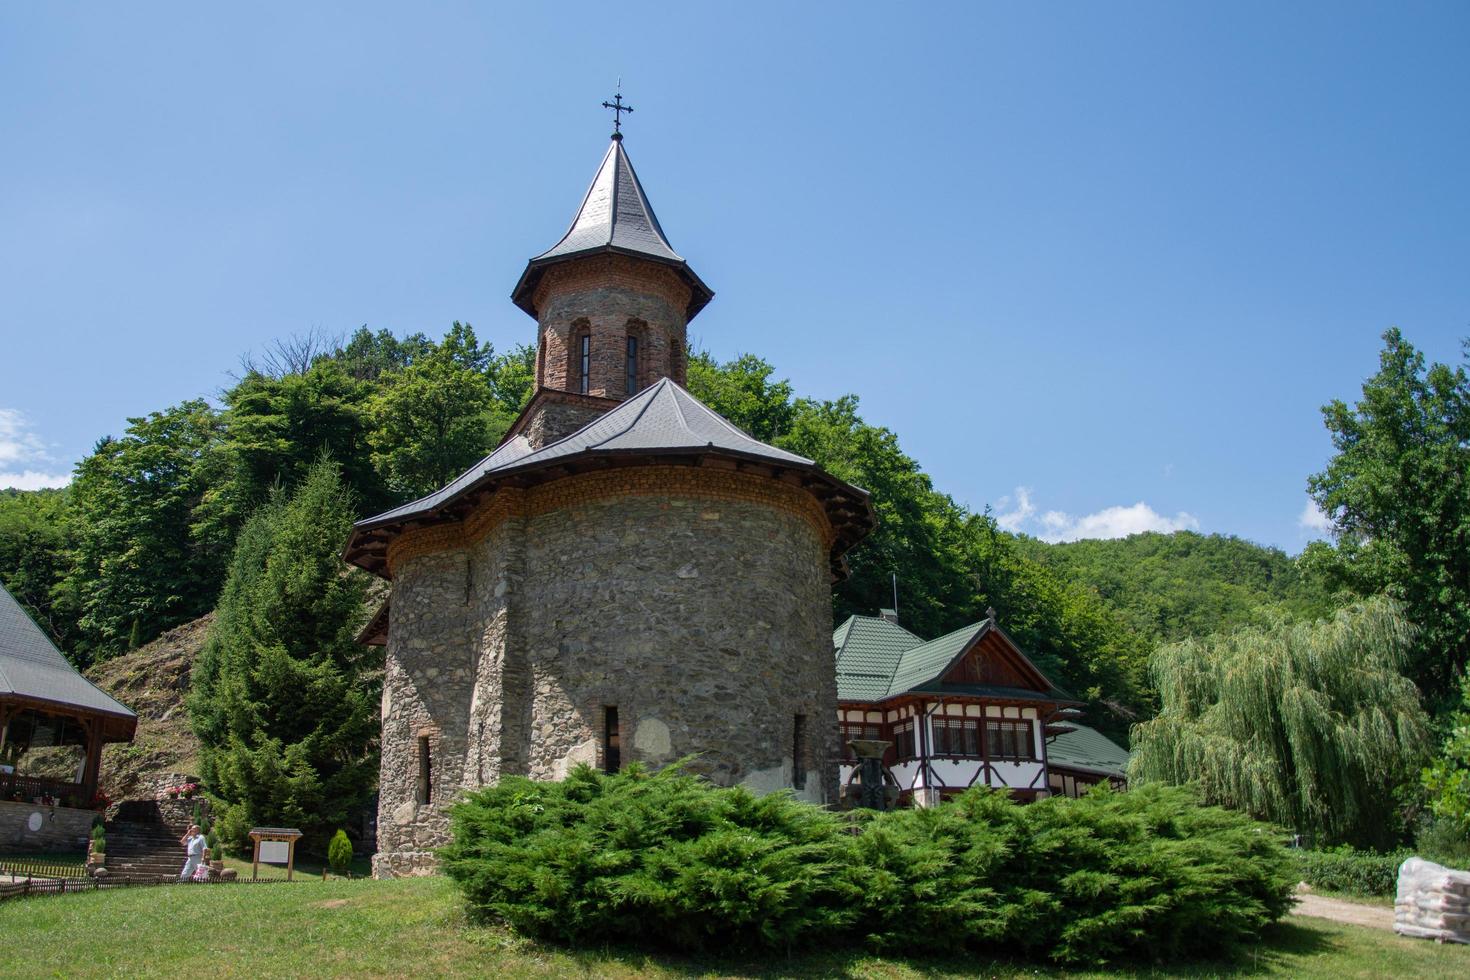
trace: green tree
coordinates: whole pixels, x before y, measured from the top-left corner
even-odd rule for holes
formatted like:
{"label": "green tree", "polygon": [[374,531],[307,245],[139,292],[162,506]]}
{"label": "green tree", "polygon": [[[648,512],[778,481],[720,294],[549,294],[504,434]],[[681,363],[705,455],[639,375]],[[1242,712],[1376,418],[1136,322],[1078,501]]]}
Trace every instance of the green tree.
{"label": "green tree", "polygon": [[1461,837],[1470,836],[1470,677],[1463,680],[1460,707],[1447,718],[1446,734],[1437,759],[1422,773],[1422,780],[1429,797],[1430,805],[1436,816],[1447,820],[1458,829]]}
{"label": "green tree", "polygon": [[62,651],[68,651],[76,638],[76,613],[65,603],[58,601],[57,590],[69,572],[74,535],[67,490],[52,489],[35,491],[0,490],[0,580],[34,620],[44,628]]}
{"label": "green tree", "polygon": [[514,420],[525,407],[535,391],[535,367],[536,349],[528,345],[517,345],[492,359],[487,369],[493,392],[503,414]]}
{"label": "green tree", "polygon": [[338,829],[330,841],[327,855],[330,868],[340,874],[346,873],[350,866],[353,858],[353,849],[352,844],[345,830]]}
{"label": "green tree", "polygon": [[1064,577],[1093,590],[1137,632],[1159,641],[1173,641],[1252,625],[1265,626],[1280,618],[1319,618],[1333,611],[1332,598],[1317,577],[1304,574],[1293,559],[1278,549],[1265,547],[1231,536],[1180,531],[1168,534],[1149,532],[1116,539],[1087,539],[1062,543],[1048,543],[1025,537],[1017,540],[1026,555],[1054,569]]}
{"label": "green tree", "polygon": [[78,466],[69,494],[75,543],[74,558],[65,580],[57,587],[58,601],[78,610],[78,639],[73,652],[82,663],[124,651],[137,623],[139,640],[146,642],[172,626],[200,616],[212,607],[228,551],[228,537],[201,523],[201,507],[216,478],[214,451],[220,434],[220,420],[206,402],[197,399],[142,418],[132,418],[123,438],[104,438]]}
{"label": "green tree", "polygon": [[1322,409],[1336,452],[1324,470],[1309,479],[1309,491],[1324,513],[1332,516],[1337,533],[1337,546],[1313,545],[1302,561],[1336,586],[1364,596],[1384,590],[1400,600],[1420,634],[1407,669],[1433,709],[1452,707],[1458,694],[1457,680],[1470,658],[1470,377],[1463,366],[1426,365],[1424,357],[1395,328],[1385,333],[1378,372],[1363,383],[1362,396],[1353,407],[1336,400]]}
{"label": "green tree", "polygon": [[278,483],[290,489],[300,483],[323,452],[341,462],[343,478],[368,510],[385,506],[392,501],[371,462],[368,442],[370,405],[376,384],[353,377],[339,360],[324,355],[300,373],[266,374],[252,370],[225,394],[224,431],[221,452],[228,462],[229,474],[212,495],[210,512],[212,521],[232,532]]}
{"label": "green tree", "polygon": [[793,391],[788,380],[772,381],[774,369],[767,361],[746,353],[725,364],[719,364],[707,352],[699,351],[688,359],[688,389],[701,401],[757,439],[770,443],[790,432],[795,411],[792,401]]}
{"label": "green tree", "polygon": [[404,369],[386,376],[386,382],[373,402],[371,413],[373,427],[369,436],[373,462],[384,483],[401,499],[412,499],[439,489],[491,450],[515,418],[495,396],[487,369],[494,363],[490,346],[477,344],[472,328],[457,322],[442,343]]}
{"label": "green tree", "polygon": [[365,381],[374,381],[386,374],[403,369],[428,352],[434,346],[423,333],[414,333],[400,340],[387,330],[380,330],[374,333],[363,326],[356,331],[344,346],[335,351],[333,356],[352,378]]}
{"label": "green tree", "polygon": [[353,500],[332,462],[321,460],[291,495],[279,491],[252,515],[241,531],[208,641],[193,672],[189,713],[200,742],[203,777],[219,807],[219,831],[228,843],[241,846],[251,825],[298,825],[309,835],[308,846],[324,850],[331,830],[358,814],[376,784],[379,664],[353,637],[362,620],[366,578],[361,572],[343,570],[338,553],[354,516]]}
{"label": "green tree", "polygon": [[1416,688],[1401,674],[1414,634],[1395,603],[1380,597],[1346,609],[1323,622],[1284,624],[1268,629],[1255,628],[1164,646],[1151,658],[1151,670],[1162,704],[1158,716],[1133,728],[1131,779],[1180,783],[1198,781],[1206,799],[1317,836],[1321,842],[1385,847],[1404,831],[1396,809],[1395,790],[1416,778],[1425,755],[1427,723]]}

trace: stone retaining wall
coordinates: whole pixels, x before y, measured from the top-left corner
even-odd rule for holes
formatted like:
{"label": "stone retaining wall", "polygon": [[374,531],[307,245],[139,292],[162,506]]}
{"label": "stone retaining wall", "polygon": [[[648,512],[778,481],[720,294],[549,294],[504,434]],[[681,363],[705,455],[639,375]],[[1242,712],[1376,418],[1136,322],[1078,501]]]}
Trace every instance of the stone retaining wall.
{"label": "stone retaining wall", "polygon": [[96,811],[58,806],[53,807],[13,802],[0,802],[0,851],[16,854],[27,853],[51,853],[75,851],[79,860],[85,853],[93,822],[100,816]]}

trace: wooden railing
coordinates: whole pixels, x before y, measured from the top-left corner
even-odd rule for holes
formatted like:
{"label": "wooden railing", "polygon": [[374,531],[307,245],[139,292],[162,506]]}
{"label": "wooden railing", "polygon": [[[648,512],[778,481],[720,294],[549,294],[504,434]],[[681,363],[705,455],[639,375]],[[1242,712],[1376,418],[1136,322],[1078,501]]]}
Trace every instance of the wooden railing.
{"label": "wooden railing", "polygon": [[75,806],[85,808],[90,801],[82,799],[83,787],[78,783],[41,777],[0,773],[0,801],[13,801],[18,793],[22,802],[31,803],[38,797],[50,796],[62,805],[64,800],[71,800]]}

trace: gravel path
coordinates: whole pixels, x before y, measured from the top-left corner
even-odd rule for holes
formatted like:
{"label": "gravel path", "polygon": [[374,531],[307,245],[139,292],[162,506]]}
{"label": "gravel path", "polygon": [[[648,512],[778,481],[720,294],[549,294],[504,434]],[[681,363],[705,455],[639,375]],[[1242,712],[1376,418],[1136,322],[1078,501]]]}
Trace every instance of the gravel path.
{"label": "gravel path", "polygon": [[1322,918],[1342,923],[1392,930],[1394,920],[1393,907],[1366,905],[1306,893],[1297,895],[1297,903],[1291,914]]}

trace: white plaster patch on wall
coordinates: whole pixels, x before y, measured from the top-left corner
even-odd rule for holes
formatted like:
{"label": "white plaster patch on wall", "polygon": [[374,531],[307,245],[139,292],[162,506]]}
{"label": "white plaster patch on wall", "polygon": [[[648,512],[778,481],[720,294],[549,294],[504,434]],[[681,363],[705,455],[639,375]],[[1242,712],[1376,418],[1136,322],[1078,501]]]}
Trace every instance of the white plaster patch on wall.
{"label": "white plaster patch on wall", "polygon": [[808,774],[805,787],[800,790],[792,790],[791,782],[792,768],[791,758],[783,758],[781,766],[749,772],[740,784],[755,794],[762,795],[783,790],[791,790],[798,799],[816,803],[823,803],[820,781],[812,774]]}
{"label": "white plaster patch on wall", "polygon": [[668,760],[673,755],[671,733],[667,724],[653,716],[645,716],[638,719],[635,728],[633,743],[639,759],[657,763]]}
{"label": "white plaster patch on wall", "polygon": [[554,779],[559,780],[564,780],[572,769],[580,764],[595,765],[597,752],[597,739],[589,739],[576,745],[555,764]]}

